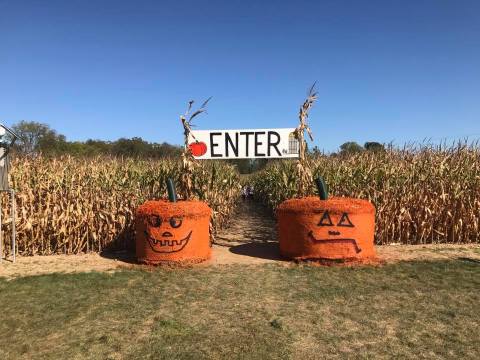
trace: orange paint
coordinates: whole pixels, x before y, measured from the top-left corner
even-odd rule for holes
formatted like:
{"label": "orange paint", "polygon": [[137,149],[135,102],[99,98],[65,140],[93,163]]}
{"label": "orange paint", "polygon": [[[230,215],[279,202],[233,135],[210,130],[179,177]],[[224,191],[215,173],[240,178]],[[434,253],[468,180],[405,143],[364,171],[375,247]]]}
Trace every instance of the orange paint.
{"label": "orange paint", "polygon": [[277,209],[280,251],[283,256],[290,259],[316,259],[349,260],[371,259],[375,257],[374,241],[375,209],[371,203],[365,200],[346,198],[330,198],[326,200],[321,200],[317,197],[308,197],[297,199],[290,199],[283,202]]}
{"label": "orange paint", "polygon": [[164,262],[173,262],[192,263],[204,261],[211,257],[209,226],[210,222],[211,210],[205,203],[198,201],[184,201],[170,202],[163,200],[159,201],[148,201],[138,207],[136,214],[136,254],[139,262],[150,264],[156,264]]}

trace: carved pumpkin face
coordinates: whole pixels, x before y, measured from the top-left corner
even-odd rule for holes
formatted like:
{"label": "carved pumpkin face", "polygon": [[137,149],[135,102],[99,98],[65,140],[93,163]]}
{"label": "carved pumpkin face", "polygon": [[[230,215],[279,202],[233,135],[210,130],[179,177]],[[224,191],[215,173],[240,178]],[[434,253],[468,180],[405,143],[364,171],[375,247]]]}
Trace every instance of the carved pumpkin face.
{"label": "carved pumpkin face", "polygon": [[173,216],[169,218],[162,219],[160,216],[152,214],[148,218],[148,224],[145,231],[145,236],[153,251],[159,253],[170,253],[180,251],[187,245],[192,235],[193,230],[185,230],[181,229],[183,222],[183,217],[179,216]]}
{"label": "carved pumpkin face", "polygon": [[326,244],[333,245],[349,245],[352,255],[352,257],[361,252],[362,250],[357,242],[356,238],[358,235],[355,230],[355,226],[350,219],[348,212],[332,213],[331,215],[331,210],[325,209],[327,210],[316,210],[313,212],[321,214],[320,219],[315,229],[311,229],[308,234],[312,243],[318,245]]}
{"label": "carved pumpkin face", "polygon": [[375,210],[372,204],[364,200],[345,198],[331,198],[327,200],[321,200],[316,197],[285,200],[277,209],[280,250],[284,257],[298,259],[350,259],[371,258],[375,256],[374,245],[374,224]]}
{"label": "carved pumpkin face", "polygon": [[173,262],[183,261],[196,262],[209,258],[211,253],[210,244],[209,226],[211,210],[206,204],[198,201],[179,201],[175,202],[161,201],[148,201],[137,209],[136,222],[136,245],[137,257],[141,262],[148,263]]}

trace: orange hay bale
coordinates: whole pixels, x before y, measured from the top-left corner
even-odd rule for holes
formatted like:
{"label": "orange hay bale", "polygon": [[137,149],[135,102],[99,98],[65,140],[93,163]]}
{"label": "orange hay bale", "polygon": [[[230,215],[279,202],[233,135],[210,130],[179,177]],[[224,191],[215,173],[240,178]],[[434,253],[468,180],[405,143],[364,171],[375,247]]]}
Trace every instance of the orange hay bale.
{"label": "orange hay bale", "polygon": [[306,259],[354,260],[371,259],[375,258],[374,240],[375,208],[371,203],[365,200],[346,198],[331,198],[327,200],[321,200],[317,197],[307,197],[298,199],[290,199],[283,202],[277,209],[279,242],[281,255],[287,258],[300,260]]}
{"label": "orange hay bale", "polygon": [[148,201],[138,207],[136,214],[136,254],[139,262],[150,264],[155,264],[167,262],[182,263],[196,263],[209,259],[211,255],[209,226],[211,214],[211,210],[205,203],[198,201],[185,201],[171,202],[163,201]]}

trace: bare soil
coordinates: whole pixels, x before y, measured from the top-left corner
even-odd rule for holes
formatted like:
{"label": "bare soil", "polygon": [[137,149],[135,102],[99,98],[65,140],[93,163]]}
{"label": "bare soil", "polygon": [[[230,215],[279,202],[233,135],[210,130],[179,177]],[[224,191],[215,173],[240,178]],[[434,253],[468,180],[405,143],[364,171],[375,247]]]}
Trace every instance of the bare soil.
{"label": "bare soil", "polygon": [[[239,206],[228,227],[219,232],[216,236],[212,259],[202,265],[218,265],[241,264],[250,265],[272,263],[278,263],[288,266],[292,263],[281,258],[278,251],[278,244],[276,238],[276,225],[274,219],[266,212],[264,208],[254,202],[246,201]],[[89,254],[18,257],[15,264],[8,260],[3,260],[0,264],[0,277],[12,278],[51,273],[66,273],[98,271],[105,272],[128,268],[143,267],[136,264],[133,254],[122,253],[102,254],[91,253]],[[402,261],[431,260],[441,260],[454,259],[480,263],[480,244],[433,244],[431,245],[399,245],[377,246],[376,249],[378,257],[382,262],[391,263]]]}

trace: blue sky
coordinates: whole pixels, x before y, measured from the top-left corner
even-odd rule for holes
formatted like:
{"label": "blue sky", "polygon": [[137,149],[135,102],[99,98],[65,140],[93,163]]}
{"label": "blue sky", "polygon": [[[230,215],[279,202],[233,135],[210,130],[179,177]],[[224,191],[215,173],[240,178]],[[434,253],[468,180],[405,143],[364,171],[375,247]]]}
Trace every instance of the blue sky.
{"label": "blue sky", "polygon": [[182,131],[178,117],[189,99],[202,100],[213,95],[208,115],[197,118],[200,129],[296,127],[298,108],[304,99],[308,86],[317,80],[319,99],[311,113],[311,126],[315,136],[314,144],[327,151],[332,151],[345,141],[373,141],[402,143],[430,138],[434,141],[470,136],[480,138],[480,1],[451,0],[351,1],[141,1],[40,1],[0,0],[0,121],[10,125],[22,119],[46,123],[73,141],[94,138],[112,140],[122,137],[140,136],[149,141],[182,143]]}

